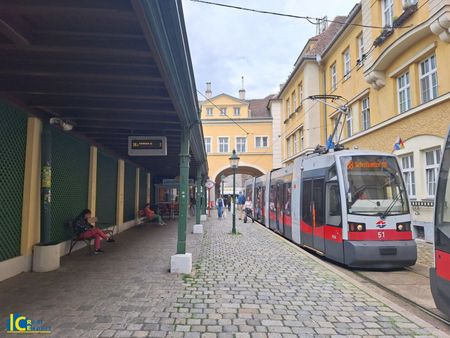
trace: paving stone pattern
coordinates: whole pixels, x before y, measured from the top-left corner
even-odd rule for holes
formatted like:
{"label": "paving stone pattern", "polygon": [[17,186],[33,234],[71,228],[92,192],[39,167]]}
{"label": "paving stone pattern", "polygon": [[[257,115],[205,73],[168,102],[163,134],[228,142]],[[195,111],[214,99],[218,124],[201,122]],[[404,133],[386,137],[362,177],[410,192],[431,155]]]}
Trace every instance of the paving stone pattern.
{"label": "paving stone pattern", "polygon": [[193,278],[186,279],[186,291],[168,311],[171,328],[175,330],[175,336],[196,337],[338,337],[350,336],[361,337],[374,336],[395,337],[430,336],[427,331],[341,278],[333,274],[275,235],[262,229],[260,225],[239,223],[240,236],[229,235],[230,226],[220,221],[207,226],[202,245],[201,255],[197,263],[198,270]]}
{"label": "paving stone pattern", "polygon": [[434,257],[433,244],[427,242],[423,240],[416,240],[417,246],[417,255],[418,253],[417,264],[419,264],[428,267],[432,267],[434,263]]}
{"label": "paving stone pattern", "polygon": [[393,337],[430,336],[427,331],[337,276],[259,225],[238,223],[239,236],[230,236],[231,218],[222,221],[212,220],[205,225],[206,232],[203,236],[188,234],[188,251],[194,254],[195,275],[191,276],[168,274],[169,260],[176,247],[177,223],[172,221],[167,227],[147,225],[131,229],[118,236],[116,243],[104,245],[106,253],[88,257],[86,248],[63,258],[61,267],[58,271],[46,273],[25,273],[0,283],[0,317],[5,325],[8,313],[17,312],[52,326],[52,337],[262,337],[357,337],[376,336]]}

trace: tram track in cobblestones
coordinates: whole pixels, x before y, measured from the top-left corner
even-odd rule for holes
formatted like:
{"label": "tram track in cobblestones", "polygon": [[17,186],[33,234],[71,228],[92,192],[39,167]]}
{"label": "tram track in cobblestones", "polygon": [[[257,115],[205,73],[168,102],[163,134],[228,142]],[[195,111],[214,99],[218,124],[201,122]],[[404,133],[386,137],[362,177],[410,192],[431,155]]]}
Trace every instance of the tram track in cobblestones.
{"label": "tram track in cobblestones", "polygon": [[[386,292],[398,298],[407,303],[416,309],[417,309],[436,320],[440,322],[449,326],[450,328],[450,321],[442,316],[437,314],[423,306],[415,302],[385,286],[371,278],[358,271],[350,271],[353,273],[368,282],[372,284]],[[409,270],[410,271],[417,274],[416,272]]]}
{"label": "tram track in cobblestones", "polygon": [[[389,295],[397,300],[399,300],[415,310],[420,312],[423,316],[428,318],[429,320],[436,321],[444,325],[444,326],[439,329],[443,329],[450,335],[450,321],[444,317],[419,304],[387,287],[373,279],[365,275],[363,271],[356,271],[335,263],[330,262],[323,256],[311,249],[300,246],[281,235],[281,234],[266,227],[262,224],[256,221],[256,223],[273,233],[278,237],[302,250],[303,251],[319,259],[324,263],[338,269],[351,278],[351,274],[356,276],[375,287],[382,290]],[[427,277],[417,272],[408,268],[403,270],[422,276]]]}

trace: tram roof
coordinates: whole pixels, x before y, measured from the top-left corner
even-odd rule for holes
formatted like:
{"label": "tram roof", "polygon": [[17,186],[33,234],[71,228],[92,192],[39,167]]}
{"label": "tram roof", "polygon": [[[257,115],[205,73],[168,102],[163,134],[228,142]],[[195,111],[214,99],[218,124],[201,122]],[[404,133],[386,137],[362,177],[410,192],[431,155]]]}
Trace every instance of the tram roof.
{"label": "tram roof", "polygon": [[[208,172],[194,78],[180,0],[16,0],[12,1],[0,0],[0,94],[4,100],[44,120],[55,116],[69,121],[75,125],[72,132],[94,144],[150,170],[153,174],[167,177],[179,175],[179,157],[181,128],[188,125],[191,129],[191,178],[199,165],[204,175]],[[128,135],[166,136],[168,140],[168,155],[164,157],[127,157]]]}

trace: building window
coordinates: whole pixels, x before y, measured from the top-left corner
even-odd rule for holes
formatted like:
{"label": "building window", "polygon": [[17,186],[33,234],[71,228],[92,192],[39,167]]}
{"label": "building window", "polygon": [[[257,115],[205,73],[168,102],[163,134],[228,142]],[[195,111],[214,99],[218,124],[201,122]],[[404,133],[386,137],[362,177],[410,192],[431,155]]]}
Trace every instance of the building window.
{"label": "building window", "polygon": [[298,104],[300,108],[302,106],[303,98],[303,84],[301,81],[298,86],[298,102],[299,100]]}
{"label": "building window", "polygon": [[287,140],[287,156],[288,158],[291,157],[292,153],[291,148],[291,137],[288,137]]}
{"label": "building window", "polygon": [[204,138],[206,153],[211,153],[211,139],[210,137],[206,137]]}
{"label": "building window", "polygon": [[302,127],[300,130],[300,149],[303,150],[304,148],[304,131]]}
{"label": "building window", "polygon": [[420,63],[420,77],[421,97],[422,103],[430,101],[438,96],[438,85],[436,63],[436,59],[434,54],[432,56]]}
{"label": "building window", "polygon": [[240,107],[234,107],[234,116],[240,116]]}
{"label": "building window", "polygon": [[227,108],[220,108],[220,115],[222,116],[226,116],[227,114]]}
{"label": "building window", "polygon": [[441,152],[440,147],[435,149],[431,150],[425,152],[425,165],[426,181],[427,193],[429,197],[434,197],[436,192],[436,188],[439,169],[440,160]]}
{"label": "building window", "polygon": [[370,128],[370,106],[369,97],[365,97],[367,98],[362,99],[361,103],[362,107],[361,106],[362,124],[362,130],[366,130]]}
{"label": "building window", "polygon": [[359,65],[362,65],[364,60],[364,46],[363,33],[362,33],[358,36],[357,41],[358,39],[358,53]]}
{"label": "building window", "polygon": [[331,86],[332,90],[336,90],[337,86],[337,72],[336,63],[335,63],[330,67],[331,79]]}
{"label": "building window", "polygon": [[297,106],[297,98],[295,92],[296,91],[294,91],[291,96],[292,98],[292,106],[293,104],[292,111],[295,112],[296,112]]}
{"label": "building window", "polygon": [[384,27],[392,27],[393,21],[393,0],[382,0],[383,24]]}
{"label": "building window", "polygon": [[399,112],[402,113],[410,109],[411,107],[410,86],[410,81],[409,72],[405,72],[405,73],[398,77],[397,80],[398,96],[399,108]]}
{"label": "building window", "polygon": [[353,114],[351,109],[349,106],[348,111],[346,117],[347,135],[347,137],[351,137],[353,134]]}
{"label": "building window", "polygon": [[289,97],[286,102],[286,106],[287,118],[289,118],[291,114],[291,107]]}
{"label": "building window", "polygon": [[296,131],[293,136],[293,149],[294,147],[293,152],[295,154],[297,154],[299,150],[298,145],[299,147],[298,140],[298,132]]}
{"label": "building window", "polygon": [[208,116],[212,116],[213,114],[213,109],[211,108],[207,108],[206,115]]}
{"label": "building window", "polygon": [[246,152],[246,137],[237,137],[236,140],[236,150],[238,153],[242,153]]}
{"label": "building window", "polygon": [[266,136],[259,136],[255,137],[255,147],[258,148],[267,148],[268,146],[268,137]]}
{"label": "building window", "polygon": [[414,158],[412,154],[408,155],[407,155],[400,157],[402,169],[402,171],[405,183],[407,192],[409,197],[414,197],[414,199],[416,195],[415,182],[414,162]]}
{"label": "building window", "polygon": [[351,67],[350,54],[350,50],[348,47],[344,52],[343,56],[344,70],[344,79],[348,79],[350,76]]}
{"label": "building window", "polygon": [[219,142],[219,153],[228,153],[229,151],[229,141],[228,137],[220,137],[218,138]]}

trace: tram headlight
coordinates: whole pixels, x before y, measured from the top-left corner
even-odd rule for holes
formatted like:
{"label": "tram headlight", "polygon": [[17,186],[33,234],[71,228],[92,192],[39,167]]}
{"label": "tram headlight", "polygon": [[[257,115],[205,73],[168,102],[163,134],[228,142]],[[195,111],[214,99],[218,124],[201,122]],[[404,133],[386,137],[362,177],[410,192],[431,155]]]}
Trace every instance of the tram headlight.
{"label": "tram headlight", "polygon": [[350,222],[348,223],[349,227],[349,231],[352,232],[365,232],[366,230],[366,225],[363,223],[356,223]]}
{"label": "tram headlight", "polygon": [[396,230],[400,232],[406,232],[411,231],[411,223],[409,222],[401,222],[396,224]]}

